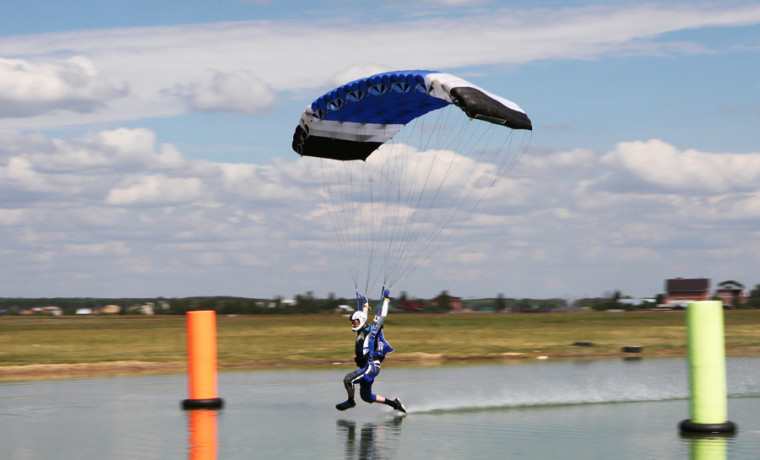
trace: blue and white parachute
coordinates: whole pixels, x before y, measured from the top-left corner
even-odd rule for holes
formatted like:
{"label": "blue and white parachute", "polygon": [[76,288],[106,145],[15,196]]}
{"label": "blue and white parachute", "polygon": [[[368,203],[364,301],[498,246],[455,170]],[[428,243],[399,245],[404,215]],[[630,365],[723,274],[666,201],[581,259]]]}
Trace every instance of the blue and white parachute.
{"label": "blue and white parachute", "polygon": [[293,149],[301,155],[322,157],[343,160],[364,160],[381,145],[390,139],[410,121],[437,109],[453,104],[459,107],[470,118],[482,120],[516,129],[532,130],[531,122],[522,109],[513,102],[490,93],[458,77],[445,73],[426,71],[405,71],[384,73],[351,82],[330,91],[313,102],[303,113],[293,138]]}
{"label": "blue and white parachute", "polygon": [[499,178],[512,167],[523,151],[532,126],[529,118],[517,104],[451,74],[429,71],[398,71],[379,74],[345,84],[320,96],[305,109],[293,136],[293,149],[302,156],[322,194],[327,212],[357,287],[365,292],[382,283],[389,288],[426,262],[432,253],[443,244],[454,230],[464,226]]}

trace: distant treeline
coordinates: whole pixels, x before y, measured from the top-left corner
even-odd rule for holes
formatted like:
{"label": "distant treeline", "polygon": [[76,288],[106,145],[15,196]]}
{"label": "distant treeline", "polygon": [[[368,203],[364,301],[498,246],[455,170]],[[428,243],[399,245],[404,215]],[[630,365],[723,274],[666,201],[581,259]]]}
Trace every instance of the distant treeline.
{"label": "distant treeline", "polygon": [[[24,314],[41,313],[52,314],[52,307],[57,307],[63,315],[99,313],[108,311],[113,314],[143,314],[147,311],[157,314],[175,314],[180,315],[192,310],[213,310],[220,314],[294,314],[331,312],[336,310],[340,304],[355,305],[355,301],[335,298],[317,299],[310,295],[298,296],[288,301],[281,298],[267,299],[221,296],[174,298],[81,298],[77,297],[71,298],[60,297],[50,298],[0,298],[0,314]],[[112,306],[119,306],[115,310]]]}
{"label": "distant treeline", "polygon": [[[222,315],[238,314],[242,315],[283,314],[345,313],[357,307],[355,299],[340,298],[331,294],[326,298],[317,298],[311,291],[291,299],[276,298],[270,299],[220,296],[173,298],[68,298],[64,297],[46,298],[0,298],[0,314],[10,315],[25,314],[55,314],[54,310],[60,310],[59,314],[67,315],[96,313],[106,313],[123,315],[136,314],[158,314],[181,315],[194,310],[213,310]],[[454,311],[536,313],[584,309],[601,310],[642,310],[655,308],[660,300],[639,302],[631,302],[616,292],[609,296],[594,298],[583,298],[572,301],[560,298],[540,299],[518,299],[505,297],[501,294],[492,298],[465,299],[450,296],[446,290],[432,299],[411,298],[405,291],[391,301],[391,308],[397,311],[424,312],[436,313]],[[759,284],[746,301],[738,308],[760,308],[760,286]],[[371,305],[377,305],[380,300],[370,300]]]}
{"label": "distant treeline", "polygon": [[[108,312],[112,314],[145,314],[146,310],[156,314],[181,315],[194,310],[213,310],[223,315],[236,314],[246,315],[269,314],[306,314],[347,312],[356,307],[356,300],[337,297],[330,295],[326,298],[317,298],[310,292],[291,299],[276,298],[270,299],[221,296],[175,298],[82,298],[78,297],[70,298],[63,297],[47,298],[0,298],[0,314],[51,314],[51,307],[58,307],[62,315],[69,315]],[[450,297],[445,291],[433,299],[410,299],[405,292],[391,301],[391,308],[397,311],[432,312],[445,312],[453,310],[480,311],[546,312],[568,308],[564,299],[512,299],[501,296],[495,298],[465,299]],[[380,300],[369,300],[372,306],[379,304]],[[118,312],[114,312],[114,305],[118,306]]]}

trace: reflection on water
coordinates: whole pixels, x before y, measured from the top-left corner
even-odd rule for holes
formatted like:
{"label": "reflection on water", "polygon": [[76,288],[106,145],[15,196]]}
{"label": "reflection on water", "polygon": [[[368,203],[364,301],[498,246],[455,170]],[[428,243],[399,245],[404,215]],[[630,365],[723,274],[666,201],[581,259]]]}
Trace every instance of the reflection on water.
{"label": "reflection on water", "polygon": [[726,460],[726,455],[727,437],[718,435],[710,435],[706,436],[701,436],[690,439],[690,460]]}
{"label": "reflection on water", "polygon": [[630,460],[651,459],[700,460],[757,459],[760,445],[760,358],[728,359],[728,417],[740,427],[733,438],[681,438],[677,424],[689,415],[687,366],[684,359],[644,359],[634,362],[617,360],[578,362],[551,362],[415,368],[387,366],[376,384],[378,393],[402,396],[410,413],[400,418],[387,406],[361,403],[346,413],[335,410],[334,404],[346,396],[341,380],[347,369],[244,371],[219,373],[219,386],[226,403],[224,409],[183,411],[179,406],[188,389],[185,375],[145,376],[0,383],[0,443],[2,460],[77,460],[93,458],[113,460],[220,459],[462,459],[603,459]]}
{"label": "reflection on water", "polygon": [[394,449],[390,447],[396,445],[401,433],[401,426],[404,420],[404,416],[396,416],[391,421],[383,422],[367,422],[362,424],[357,441],[357,424],[352,420],[339,419],[336,423],[336,428],[340,437],[345,436],[345,460],[384,460],[393,458]]}
{"label": "reflection on water", "polygon": [[218,449],[217,426],[217,410],[196,409],[187,411],[188,417],[188,440],[189,438],[188,458],[192,460],[216,460]]}

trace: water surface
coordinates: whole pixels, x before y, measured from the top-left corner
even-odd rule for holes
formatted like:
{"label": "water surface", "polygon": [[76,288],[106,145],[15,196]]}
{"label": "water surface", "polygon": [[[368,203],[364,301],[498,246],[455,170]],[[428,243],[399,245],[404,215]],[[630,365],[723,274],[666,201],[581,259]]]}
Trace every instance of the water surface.
{"label": "water surface", "polygon": [[679,436],[678,423],[689,416],[687,371],[684,359],[574,361],[415,368],[394,367],[390,358],[377,381],[374,392],[404,400],[410,413],[400,417],[386,406],[362,403],[347,412],[337,412],[333,405],[345,399],[341,377],[351,369],[337,365],[332,369],[223,372],[219,374],[219,396],[225,399],[225,408],[219,411],[182,411],[179,403],[188,395],[185,375],[98,378],[0,383],[0,443],[5,460],[105,458],[109,459],[286,459],[488,459],[493,458],[536,459],[756,459],[760,450],[760,358],[728,359],[729,419],[740,427],[734,437],[697,441]]}

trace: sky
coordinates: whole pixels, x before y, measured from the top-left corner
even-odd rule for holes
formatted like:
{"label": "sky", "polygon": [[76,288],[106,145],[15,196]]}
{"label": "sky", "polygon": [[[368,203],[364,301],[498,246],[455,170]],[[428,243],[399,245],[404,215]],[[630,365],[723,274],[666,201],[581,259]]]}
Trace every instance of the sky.
{"label": "sky", "polygon": [[373,3],[345,0],[310,2],[295,0],[36,1],[4,0],[0,6],[0,297],[177,297],[216,295],[274,298],[313,292],[317,296],[353,297],[355,289],[331,228],[313,211],[321,205],[290,142],[301,113],[312,100],[339,84],[379,72],[403,69],[429,69],[455,74],[517,103],[534,122],[525,153],[489,198],[493,203],[475,231],[455,232],[420,268],[392,289],[416,297],[432,297],[443,291],[459,297],[566,298],[598,297],[617,291],[632,297],[652,297],[664,291],[664,280],[675,277],[735,280],[750,288],[760,283],[760,26],[760,4],[754,1],[584,1],[395,0]]}

